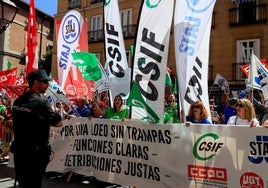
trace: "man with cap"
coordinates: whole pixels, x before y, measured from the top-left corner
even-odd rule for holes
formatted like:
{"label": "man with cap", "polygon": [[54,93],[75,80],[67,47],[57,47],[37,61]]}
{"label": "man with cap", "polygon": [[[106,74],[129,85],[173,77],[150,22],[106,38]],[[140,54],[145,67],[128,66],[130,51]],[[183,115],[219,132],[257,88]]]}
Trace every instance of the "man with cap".
{"label": "man with cap", "polygon": [[49,144],[50,126],[62,126],[61,116],[53,110],[46,98],[42,96],[46,91],[52,78],[48,77],[44,70],[34,70],[28,74],[27,78],[29,89],[26,91],[14,101],[12,108],[12,112],[14,131],[14,140],[11,146],[11,151],[14,156],[14,160],[16,179],[18,182],[20,188],[41,188],[42,179],[49,161],[51,153],[51,148]]}

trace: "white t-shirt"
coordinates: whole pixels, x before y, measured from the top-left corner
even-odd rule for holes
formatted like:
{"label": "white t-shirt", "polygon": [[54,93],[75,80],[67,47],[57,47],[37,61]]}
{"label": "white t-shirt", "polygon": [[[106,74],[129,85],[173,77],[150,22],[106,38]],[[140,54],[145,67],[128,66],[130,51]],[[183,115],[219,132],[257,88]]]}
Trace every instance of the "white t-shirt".
{"label": "white t-shirt", "polygon": [[[231,116],[228,121],[227,124],[228,125],[238,125],[249,126],[250,122],[246,119],[242,119],[235,115],[236,116]],[[257,119],[255,117],[254,120],[256,122],[256,126],[259,126],[259,123]]]}
{"label": "white t-shirt", "polygon": [[246,119],[242,119],[235,115],[236,116],[231,116],[228,121],[227,124],[230,125],[249,125],[249,121]]}

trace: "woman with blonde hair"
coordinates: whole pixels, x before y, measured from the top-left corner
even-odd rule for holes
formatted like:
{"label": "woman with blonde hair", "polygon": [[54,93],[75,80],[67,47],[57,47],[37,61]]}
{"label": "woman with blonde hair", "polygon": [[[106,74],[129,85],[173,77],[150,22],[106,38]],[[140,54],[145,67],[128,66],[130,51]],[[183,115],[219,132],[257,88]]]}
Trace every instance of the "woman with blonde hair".
{"label": "woman with blonde hair", "polygon": [[249,99],[244,98],[238,100],[236,105],[237,115],[233,116],[230,117],[227,123],[229,125],[249,125],[250,127],[254,127],[259,126],[259,121],[257,120],[255,111],[254,107],[252,103]]}
{"label": "woman with blonde hair", "polygon": [[188,114],[186,117],[186,122],[196,123],[201,124],[212,124],[209,120],[208,118],[209,116],[208,110],[205,108],[204,104],[200,101],[194,101],[196,102],[192,102],[189,109]]}

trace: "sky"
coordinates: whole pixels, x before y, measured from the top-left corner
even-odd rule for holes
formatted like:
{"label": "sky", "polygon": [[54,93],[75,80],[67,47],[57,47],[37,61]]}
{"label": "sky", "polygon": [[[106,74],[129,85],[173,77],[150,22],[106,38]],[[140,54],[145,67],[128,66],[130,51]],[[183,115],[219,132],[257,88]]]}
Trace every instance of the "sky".
{"label": "sky", "polygon": [[[52,16],[54,16],[55,13],[56,15],[57,9],[57,4],[58,0],[34,0],[35,8],[36,8]],[[29,0],[23,0],[28,3],[31,1]]]}

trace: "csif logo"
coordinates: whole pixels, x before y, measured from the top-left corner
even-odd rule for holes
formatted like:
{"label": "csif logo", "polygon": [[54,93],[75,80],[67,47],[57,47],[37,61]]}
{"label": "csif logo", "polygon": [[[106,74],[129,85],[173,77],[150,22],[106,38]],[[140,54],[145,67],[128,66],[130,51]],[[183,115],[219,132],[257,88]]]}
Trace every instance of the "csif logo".
{"label": "csif logo", "polygon": [[104,6],[108,6],[111,2],[111,0],[105,0],[104,2]]}
{"label": "csif logo", "polygon": [[197,13],[201,13],[207,11],[213,4],[214,6],[214,4],[216,0],[186,0],[187,5],[189,9],[193,12]]}
{"label": "csif logo", "polygon": [[147,7],[153,9],[151,8],[156,8],[159,4],[161,1],[162,0],[146,0],[146,2],[145,3]]}
{"label": "csif logo", "polygon": [[203,135],[199,138],[198,138],[194,145],[193,149],[193,153],[196,159],[201,160],[208,160],[212,158],[216,155],[216,153],[220,151],[224,144],[223,142],[219,142],[219,136],[213,133],[208,133]]}

